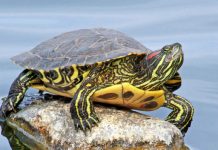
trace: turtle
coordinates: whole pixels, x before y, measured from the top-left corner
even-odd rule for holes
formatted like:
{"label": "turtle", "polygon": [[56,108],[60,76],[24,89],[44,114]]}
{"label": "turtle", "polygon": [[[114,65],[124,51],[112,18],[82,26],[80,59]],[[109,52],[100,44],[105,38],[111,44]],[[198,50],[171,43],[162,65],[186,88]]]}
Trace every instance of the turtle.
{"label": "turtle", "polygon": [[1,112],[5,117],[9,116],[11,112],[16,111],[17,107],[23,99],[28,88],[32,87],[36,89],[65,97],[71,98],[70,105],[70,113],[77,131],[81,130],[85,132],[98,124],[100,120],[95,112],[94,106],[94,102],[102,103],[132,109],[146,111],[152,111],[162,107],[168,108],[172,110],[165,120],[175,125],[184,134],[186,133],[191,124],[194,112],[192,104],[186,99],[173,93],[176,90],[181,86],[181,77],[178,71],[182,65],[184,57],[181,44],[177,43],[166,45],[159,49],[152,51],[145,47],[134,39],[121,32],[112,29],[102,28],[90,28],[77,30],[61,34],[40,44],[31,50],[15,56],[11,58],[14,63],[25,68],[14,81],[11,86],[9,93],[6,99],[2,104],[1,108]]}

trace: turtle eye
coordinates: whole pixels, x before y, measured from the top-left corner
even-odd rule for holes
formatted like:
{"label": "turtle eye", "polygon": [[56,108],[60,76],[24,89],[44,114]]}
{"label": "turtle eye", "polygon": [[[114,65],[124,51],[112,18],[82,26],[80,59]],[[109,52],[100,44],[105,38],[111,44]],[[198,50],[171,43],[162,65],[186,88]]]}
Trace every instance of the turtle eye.
{"label": "turtle eye", "polygon": [[164,46],[163,49],[166,53],[167,52],[171,50],[171,47],[167,45],[168,46]]}

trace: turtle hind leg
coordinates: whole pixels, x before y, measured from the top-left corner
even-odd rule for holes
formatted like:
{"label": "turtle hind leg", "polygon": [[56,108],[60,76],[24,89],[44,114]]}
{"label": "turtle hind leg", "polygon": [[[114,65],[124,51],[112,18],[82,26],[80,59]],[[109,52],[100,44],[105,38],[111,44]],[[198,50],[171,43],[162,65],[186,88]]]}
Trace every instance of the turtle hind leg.
{"label": "turtle hind leg", "polygon": [[167,117],[166,120],[167,121],[173,124],[178,127],[181,131],[184,136],[185,134],[190,126],[191,126],[192,120],[194,113],[194,109],[192,105],[189,101],[184,98],[174,94],[170,93],[171,94],[167,94],[166,98],[166,102],[164,105],[164,107],[166,107],[173,110],[172,111]]}
{"label": "turtle hind leg", "polygon": [[12,111],[15,111],[16,108],[23,99],[25,94],[27,90],[30,85],[31,81],[37,78],[37,76],[33,71],[26,69],[14,80],[14,81],[11,86],[10,89],[9,93],[5,101],[3,101],[0,111],[2,115],[3,113],[5,117]]}

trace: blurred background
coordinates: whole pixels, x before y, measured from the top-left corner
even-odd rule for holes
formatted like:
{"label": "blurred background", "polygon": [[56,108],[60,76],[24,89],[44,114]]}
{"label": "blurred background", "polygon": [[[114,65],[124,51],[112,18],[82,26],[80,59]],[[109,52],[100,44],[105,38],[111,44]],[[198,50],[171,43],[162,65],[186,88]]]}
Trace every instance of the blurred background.
{"label": "blurred background", "polygon": [[[32,48],[41,42],[59,34],[65,32],[83,28],[102,27],[110,28],[118,30],[136,39],[150,49],[154,50],[162,47],[167,44],[178,42],[182,43],[185,56],[185,60],[180,72],[183,80],[182,86],[176,93],[190,100],[193,104],[195,108],[195,116],[191,127],[186,135],[185,140],[186,144],[193,150],[216,150],[218,146],[218,92],[218,23],[218,0],[212,0],[208,1],[202,0],[185,0],[181,1],[175,0],[154,0],[150,1],[146,0],[118,0],[94,0],[90,1],[62,0],[39,0],[35,1],[25,0],[20,1],[14,0],[0,0],[0,97],[7,96],[10,85],[12,82],[23,69],[13,64],[12,64],[9,58],[15,55],[28,50]],[[147,114],[163,118],[169,113],[169,110],[162,109],[152,112],[144,112]],[[7,139],[0,135],[0,149],[4,150],[11,149]]]}

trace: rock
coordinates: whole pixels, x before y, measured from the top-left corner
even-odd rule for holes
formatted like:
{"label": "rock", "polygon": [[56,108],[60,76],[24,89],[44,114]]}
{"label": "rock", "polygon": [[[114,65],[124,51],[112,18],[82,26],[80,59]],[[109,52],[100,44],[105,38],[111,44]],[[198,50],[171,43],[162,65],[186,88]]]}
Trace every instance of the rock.
{"label": "rock", "polygon": [[[6,120],[7,124],[20,134],[15,135],[17,136],[23,136],[18,139],[25,139],[24,136],[29,138],[30,140],[21,141],[31,149],[35,149],[37,147],[41,149],[91,149],[95,150],[106,149],[147,149],[151,150],[162,149],[160,150],[169,149],[186,149],[181,132],[173,125],[167,122],[155,118],[140,114],[136,112],[113,107],[109,107],[100,105],[96,105],[95,108],[96,112],[101,120],[98,127],[94,127],[91,132],[88,131],[86,136],[82,131],[76,132],[74,128],[73,120],[71,118],[69,110],[70,104],[62,101],[40,101],[27,107],[15,114],[13,114]],[[33,142],[27,142],[25,141],[35,141]]]}

